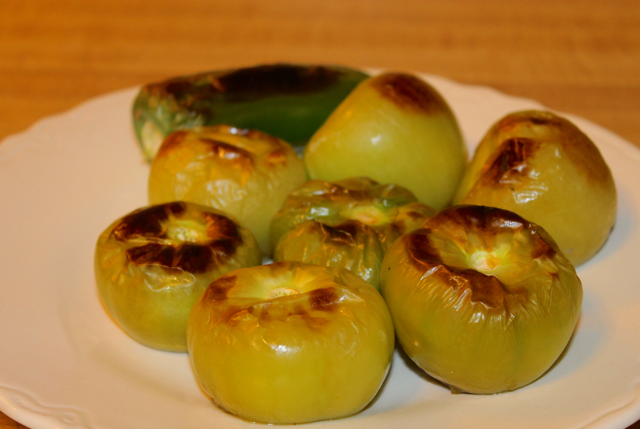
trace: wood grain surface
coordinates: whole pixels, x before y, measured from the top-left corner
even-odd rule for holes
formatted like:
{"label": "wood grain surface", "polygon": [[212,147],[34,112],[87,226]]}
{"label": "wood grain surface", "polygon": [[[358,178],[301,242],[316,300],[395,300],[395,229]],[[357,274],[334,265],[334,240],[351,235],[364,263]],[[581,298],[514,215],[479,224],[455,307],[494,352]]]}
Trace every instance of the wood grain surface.
{"label": "wood grain surface", "polygon": [[[181,74],[214,69],[275,62],[329,63],[438,74],[463,83],[491,86],[508,94],[535,99],[553,109],[582,116],[607,128],[640,148],[640,1],[565,1],[451,0],[444,2],[417,0],[178,0],[93,0],[1,0],[0,5],[0,139],[24,130],[42,117],[67,110],[85,100],[115,90]],[[0,429],[25,427],[0,413]],[[639,422],[631,428],[640,429]]]}

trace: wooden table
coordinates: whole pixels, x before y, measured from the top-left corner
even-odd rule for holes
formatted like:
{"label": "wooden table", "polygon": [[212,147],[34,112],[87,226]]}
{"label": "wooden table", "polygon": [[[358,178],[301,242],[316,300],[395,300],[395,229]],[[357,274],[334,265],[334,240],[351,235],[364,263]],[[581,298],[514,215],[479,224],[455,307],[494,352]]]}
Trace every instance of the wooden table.
{"label": "wooden table", "polygon": [[[533,98],[554,109],[579,115],[610,129],[640,148],[640,4],[636,1],[579,1],[546,0],[514,2],[507,0],[451,0],[444,2],[420,0],[239,0],[157,0],[153,1],[137,0],[1,0],[0,5],[0,138],[23,130],[42,117],[69,109],[82,101],[107,92],[174,75],[219,68],[281,61],[311,63],[328,63],[425,72],[444,76],[460,82],[490,86],[509,94]],[[0,413],[0,429],[24,427]],[[640,429],[640,422],[630,427]]]}

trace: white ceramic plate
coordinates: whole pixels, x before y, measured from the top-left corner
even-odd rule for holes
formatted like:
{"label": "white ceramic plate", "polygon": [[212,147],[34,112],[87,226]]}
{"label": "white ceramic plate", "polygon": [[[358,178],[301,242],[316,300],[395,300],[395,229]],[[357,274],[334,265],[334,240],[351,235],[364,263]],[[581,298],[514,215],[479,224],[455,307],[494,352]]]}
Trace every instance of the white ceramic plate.
{"label": "white ceramic plate", "polygon": [[[250,424],[219,411],[197,386],[186,355],[151,350],[134,342],[110,320],[99,301],[94,283],[92,261],[95,242],[100,232],[115,219],[146,204],[147,167],[134,140],[129,109],[137,89],[130,89],[95,99],[67,113],[40,121],[26,132],[6,139],[0,146],[0,410],[31,428],[161,429],[248,428]],[[397,352],[384,389],[369,408],[353,418],[313,424],[314,428],[504,428],[623,428],[640,418],[639,382],[640,378],[640,215],[640,151],[613,134],[580,118],[570,117],[596,142],[614,173],[619,193],[619,214],[613,234],[598,256],[578,270],[586,291],[582,317],[572,342],[559,362],[540,380],[515,392],[493,396],[455,395],[425,376]],[[459,119],[470,150],[494,121],[511,111],[540,107],[536,102],[510,97],[489,89],[459,85],[438,77],[424,76],[447,98]]]}

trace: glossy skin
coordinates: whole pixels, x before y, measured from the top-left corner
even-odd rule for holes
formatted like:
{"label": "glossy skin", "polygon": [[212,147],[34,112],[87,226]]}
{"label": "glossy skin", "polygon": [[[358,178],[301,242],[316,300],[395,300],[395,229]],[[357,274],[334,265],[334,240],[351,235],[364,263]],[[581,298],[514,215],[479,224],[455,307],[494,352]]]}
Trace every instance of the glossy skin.
{"label": "glossy skin", "polygon": [[391,312],[399,341],[406,352],[428,374],[450,386],[453,391],[488,394],[514,390],[533,382],[547,371],[566,347],[576,325],[580,313],[583,293],[581,283],[572,264],[564,257],[551,237],[540,227],[524,220],[512,212],[480,206],[454,206],[439,213],[425,223],[425,227],[407,234],[393,244],[383,261],[381,285],[383,294]]}
{"label": "glossy skin", "polygon": [[386,73],[368,79],[360,84],[340,105],[311,139],[305,149],[304,159],[310,178],[331,181],[335,181],[351,177],[369,177],[381,183],[394,183],[409,189],[421,202],[440,210],[449,204],[463,174],[467,160],[467,152],[454,114],[439,93],[425,82],[411,75],[396,73]]}
{"label": "glossy skin", "polygon": [[226,70],[220,70],[187,76],[175,77],[162,82],[149,84],[142,87],[134,102],[132,112],[135,131],[146,159],[151,161],[165,137],[172,132],[181,129],[223,124],[230,125],[240,128],[256,129],[278,137],[295,146],[304,145],[330,114],[358,83],[368,77],[364,72],[344,67],[284,64],[275,64]]}
{"label": "glossy skin", "polygon": [[271,218],[281,206],[287,195],[306,181],[306,175],[303,164],[290,145],[283,141],[255,130],[243,130],[225,126],[216,126],[175,132],[165,140],[151,166],[148,185],[149,200],[152,205],[177,200],[194,202],[222,210],[236,217],[242,225],[251,230],[265,255],[271,255],[269,232]]}
{"label": "glossy skin", "polygon": [[139,343],[156,349],[180,352],[186,351],[186,327],[188,314],[192,306],[209,284],[229,270],[261,264],[261,254],[257,244],[251,233],[217,210],[189,203],[175,202],[137,210],[112,223],[98,238],[94,259],[95,277],[100,296],[108,312],[123,330]]}
{"label": "glossy skin", "polygon": [[413,194],[400,186],[389,184],[383,185],[366,178],[353,178],[333,183],[324,181],[309,181],[288,196],[282,207],[274,217],[271,226],[271,239],[274,246],[274,261],[294,260],[319,265],[347,268],[379,289],[379,275],[382,259],[389,246],[402,235],[420,226],[426,219],[435,214],[435,210],[417,201]]}
{"label": "glossy skin", "polygon": [[188,324],[188,345],[191,362],[201,386],[221,408],[246,420],[265,423],[284,424],[302,423],[344,417],[357,413],[371,401],[379,389],[390,367],[394,344],[394,330],[386,304],[375,288],[347,270],[315,266],[292,262],[285,262],[234,271],[223,276],[211,285],[193,307]]}
{"label": "glossy skin", "polygon": [[617,193],[611,172],[597,148],[590,139],[569,121],[549,112],[539,111],[524,111],[510,114],[496,123],[482,140],[456,194],[455,202],[461,204],[478,204],[503,208],[517,213],[525,218],[542,226],[550,233],[562,251],[574,265],[579,265],[590,259],[604,244],[615,222],[617,206]]}

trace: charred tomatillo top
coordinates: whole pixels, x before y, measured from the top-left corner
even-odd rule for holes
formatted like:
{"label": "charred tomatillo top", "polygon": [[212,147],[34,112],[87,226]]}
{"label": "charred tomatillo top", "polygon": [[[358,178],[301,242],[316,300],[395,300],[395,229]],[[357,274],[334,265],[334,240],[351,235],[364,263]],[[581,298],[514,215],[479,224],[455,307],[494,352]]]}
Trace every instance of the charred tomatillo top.
{"label": "charred tomatillo top", "polygon": [[382,291],[393,318],[399,342],[410,357],[425,371],[458,391],[487,394],[513,390],[532,382],[542,375],[556,360],[568,343],[580,314],[583,290],[574,268],[544,229],[507,210],[479,206],[455,206],[442,211],[427,221],[423,228],[415,230],[396,241],[388,251],[383,262],[381,277]]}
{"label": "charred tomatillo top", "polygon": [[271,239],[274,246],[274,261],[294,260],[313,264],[347,268],[378,288],[380,265],[387,249],[398,237],[418,227],[429,217],[435,214],[435,210],[419,202],[411,192],[402,187],[391,184],[380,184],[368,178],[351,178],[333,183],[317,180],[308,182],[290,194],[272,220],[271,229]]}
{"label": "charred tomatillo top", "polygon": [[507,115],[492,126],[477,148],[473,159],[456,194],[455,201],[461,204],[479,204],[498,207],[513,211],[545,228],[552,236],[564,254],[575,265],[582,264],[593,256],[604,244],[615,222],[617,206],[617,195],[614,181],[609,168],[594,143],[571,122],[550,112],[540,111],[523,111]]}
{"label": "charred tomatillo top", "polygon": [[269,227],[271,219],[282,204],[288,194],[306,181],[306,175],[302,161],[286,142],[258,131],[241,129],[227,126],[213,126],[171,133],[164,142],[152,163],[148,184],[149,202],[155,204],[176,200],[189,201],[213,207],[235,216],[241,224],[251,230],[264,254],[270,255]]}
{"label": "charred tomatillo top", "polygon": [[304,152],[305,164],[311,179],[334,181],[352,177],[368,177],[381,183],[394,183],[409,189],[421,202],[440,210],[449,204],[463,174],[467,160],[467,152],[455,116],[442,96],[431,86],[417,77],[402,73],[385,73],[365,80],[342,102],[310,140]]}
{"label": "charred tomatillo top", "polygon": [[229,270],[261,264],[261,254],[257,244],[250,231],[238,225],[232,218],[215,209],[185,202],[173,202],[137,210],[115,221],[98,238],[95,253],[95,276],[100,296],[107,310],[124,331],[137,341],[152,348],[171,351],[186,351],[186,326],[188,314],[194,302],[211,282]]}
{"label": "charred tomatillo top", "polygon": [[345,67],[325,65],[271,64],[234,69],[220,70],[177,77],[143,86],[135,99],[132,110],[134,127],[144,155],[148,161],[152,160],[165,137],[173,131],[220,124],[226,124],[241,128],[257,129],[280,138],[294,145],[304,145],[330,114],[358,83],[368,77],[366,73]]}
{"label": "charred tomatillo top", "polygon": [[188,330],[188,347],[193,368],[202,387],[220,407],[248,421],[281,424],[302,423],[348,416],[360,411],[371,401],[379,389],[390,367],[394,345],[394,330],[386,304],[376,289],[349,270],[308,265],[296,262],[283,262],[230,272],[213,282],[194,306],[189,317]]}

